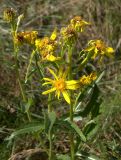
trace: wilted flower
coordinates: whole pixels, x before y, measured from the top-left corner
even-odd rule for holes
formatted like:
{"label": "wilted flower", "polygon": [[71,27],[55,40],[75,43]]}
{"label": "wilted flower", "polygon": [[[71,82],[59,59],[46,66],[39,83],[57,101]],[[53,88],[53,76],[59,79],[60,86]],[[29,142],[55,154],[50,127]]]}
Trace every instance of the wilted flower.
{"label": "wilted flower", "polygon": [[69,90],[75,90],[79,88],[79,82],[76,80],[66,80],[67,72],[63,72],[63,70],[64,69],[60,68],[58,75],[55,74],[53,70],[48,68],[49,72],[53,75],[54,79],[55,80],[48,78],[44,78],[45,82],[46,81],[43,85],[50,85],[48,84],[52,85],[52,88],[48,90],[43,92],[42,94],[45,95],[55,91],[57,93],[55,94],[58,98],[59,99],[61,92],[63,96],[66,101],[66,102],[70,104],[71,102],[70,97],[68,91]]}
{"label": "wilted flower", "polygon": [[11,23],[15,18],[16,14],[15,10],[11,8],[7,8],[6,10],[5,8],[3,15],[3,19],[9,23]]}
{"label": "wilted flower", "polygon": [[69,26],[62,28],[61,31],[62,38],[65,44],[70,45],[72,45],[74,42],[75,44],[75,42],[77,38],[77,34],[75,30],[72,26]]}

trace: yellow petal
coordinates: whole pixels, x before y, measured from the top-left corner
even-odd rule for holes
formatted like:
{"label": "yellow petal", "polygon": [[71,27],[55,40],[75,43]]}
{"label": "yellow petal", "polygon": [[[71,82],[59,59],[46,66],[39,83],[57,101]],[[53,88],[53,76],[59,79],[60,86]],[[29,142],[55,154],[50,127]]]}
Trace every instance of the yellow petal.
{"label": "yellow petal", "polygon": [[110,47],[108,47],[107,50],[108,53],[114,53],[114,49]]}
{"label": "yellow petal", "polygon": [[57,29],[55,29],[51,35],[50,40],[54,41],[57,37]]}
{"label": "yellow petal", "polygon": [[98,50],[96,47],[94,51],[97,56]]}
{"label": "yellow petal", "polygon": [[62,92],[58,91],[56,93],[58,100],[60,96],[60,93]]}
{"label": "yellow petal", "polygon": [[53,62],[61,59],[61,57],[56,57],[52,55],[48,55],[47,58],[48,61],[52,61]]}
{"label": "yellow petal", "polygon": [[42,78],[46,81],[52,82],[53,80],[49,78]]}
{"label": "yellow petal", "polygon": [[66,101],[66,102],[70,104],[70,99],[69,95],[67,91],[63,91],[62,93],[64,98]]}
{"label": "yellow petal", "polygon": [[80,87],[79,82],[80,81],[74,80],[69,80],[71,81],[66,81],[66,89],[75,90],[79,88]]}
{"label": "yellow petal", "polygon": [[53,75],[56,80],[58,80],[58,77],[57,76],[52,69],[48,68],[49,72]]}
{"label": "yellow petal", "polygon": [[107,56],[112,58],[113,57],[114,49],[110,47],[106,48],[106,54]]}
{"label": "yellow petal", "polygon": [[48,94],[56,90],[56,88],[52,88],[48,90],[41,93],[44,95]]}
{"label": "yellow petal", "polygon": [[81,86],[78,84],[74,84],[76,85],[70,85],[66,86],[66,89],[75,90],[79,88]]}
{"label": "yellow petal", "polygon": [[67,86],[68,85],[71,85],[79,83],[78,80],[69,80],[71,81],[66,81]]}

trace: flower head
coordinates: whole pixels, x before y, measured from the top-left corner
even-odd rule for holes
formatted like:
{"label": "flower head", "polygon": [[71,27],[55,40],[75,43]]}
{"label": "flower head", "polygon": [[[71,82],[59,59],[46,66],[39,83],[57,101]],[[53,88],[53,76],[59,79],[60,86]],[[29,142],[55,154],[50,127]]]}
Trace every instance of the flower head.
{"label": "flower head", "polygon": [[56,57],[53,55],[57,47],[57,43],[56,38],[57,38],[57,34],[56,30],[54,30],[50,37],[45,37],[41,39],[37,39],[35,42],[35,45],[38,51],[39,51],[42,58],[42,60],[55,61],[60,59],[60,57]]}
{"label": "flower head", "polygon": [[75,89],[79,88],[79,82],[76,80],[66,80],[67,72],[63,72],[63,70],[64,69],[60,68],[58,75],[55,74],[53,70],[48,68],[49,72],[53,75],[54,79],[46,78],[43,79],[47,82],[43,83],[43,85],[49,85],[49,83],[52,87],[52,88],[48,90],[43,92],[42,94],[45,95],[55,91],[57,93],[55,94],[58,98],[59,99],[61,93],[68,104],[69,103],[70,104],[71,102],[70,97],[68,91],[69,90],[77,90]]}
{"label": "flower head", "polygon": [[70,45],[72,45],[74,42],[75,44],[75,42],[77,38],[77,33],[73,27],[72,26],[69,26],[62,28],[61,31],[62,38],[65,44]]}
{"label": "flower head", "polygon": [[32,31],[28,32],[21,32],[17,33],[14,39],[15,43],[19,45],[24,44],[22,43],[34,44],[37,37],[38,33],[37,31]]}
{"label": "flower head", "polygon": [[92,72],[91,74],[87,76],[83,75],[80,79],[80,84],[83,85],[87,85],[91,84],[95,79],[96,81],[97,76],[95,72]]}
{"label": "flower head", "polygon": [[103,56],[112,57],[113,57],[114,49],[110,47],[109,47],[101,40],[91,40],[90,42],[89,40],[88,47],[84,50],[90,52],[94,52],[94,53],[92,57],[92,59],[96,59],[94,58],[99,57],[99,61],[103,61],[101,60],[105,57]]}
{"label": "flower head", "polygon": [[89,23],[85,21],[79,16],[76,16],[72,19],[71,19],[70,23],[73,28],[78,32],[82,32],[85,26],[89,25]]}
{"label": "flower head", "polygon": [[5,8],[3,15],[3,19],[9,23],[11,23],[15,18],[16,14],[15,10],[11,8],[7,8],[6,10]]}

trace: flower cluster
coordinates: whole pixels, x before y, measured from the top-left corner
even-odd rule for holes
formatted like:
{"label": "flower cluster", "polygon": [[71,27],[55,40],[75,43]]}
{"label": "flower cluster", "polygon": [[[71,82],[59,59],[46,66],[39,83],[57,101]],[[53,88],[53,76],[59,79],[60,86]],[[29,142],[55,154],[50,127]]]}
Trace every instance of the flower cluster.
{"label": "flower cluster", "polygon": [[61,35],[63,40],[65,44],[70,45],[74,44],[77,38],[77,36],[78,32],[82,32],[85,26],[88,25],[89,25],[89,23],[83,20],[80,16],[77,16],[75,17],[71,20],[69,25],[68,26],[61,29]]}
{"label": "flower cluster", "polygon": [[35,44],[36,47],[38,51],[39,51],[42,58],[42,60],[55,61],[60,59],[60,57],[55,57],[54,55],[55,51],[57,48],[57,43],[56,39],[57,37],[57,33],[55,29],[50,37],[45,37],[41,39],[36,39]]}
{"label": "flower cluster", "polygon": [[[54,79],[46,78],[44,78],[45,82],[43,85],[52,85],[51,89],[48,90],[43,92],[44,95],[56,91],[55,95],[59,98],[61,94],[62,94],[67,103],[71,104],[70,92],[67,90],[77,90],[77,89],[90,84],[97,79],[97,73],[93,72],[89,75],[83,75],[80,79],[76,80],[73,78],[72,69],[72,55],[73,47],[76,42],[78,38],[78,34],[82,32],[86,26],[87,26],[91,25],[80,17],[81,16],[76,16],[72,19],[70,21],[67,27],[63,27],[58,35],[61,37],[57,38],[57,30],[55,29],[50,36],[50,37],[37,38],[39,32],[35,31],[29,31],[17,32],[18,30],[18,24],[19,24],[22,17],[21,14],[18,18],[18,22],[14,21],[16,15],[14,10],[12,9],[8,9],[4,11],[4,19],[8,22],[15,22],[10,24],[12,24],[14,43],[18,46],[23,44],[26,43],[35,46],[30,58],[30,62],[27,71],[27,76],[32,60],[33,56],[38,52],[41,58],[41,62],[45,61],[49,61],[53,62],[54,61],[61,60],[61,61],[54,63],[48,63],[56,65],[57,73],[58,74],[54,74],[55,70],[48,68],[49,72],[53,75]],[[82,57],[82,62],[79,64],[81,69],[82,69],[86,66],[90,59],[94,60],[95,58],[99,61],[103,60],[104,56],[111,57],[112,57],[114,52],[113,48],[109,47],[101,40],[90,40],[88,43],[87,47],[82,51],[84,51]],[[61,54],[60,52],[61,57],[55,55],[57,52],[57,48],[58,50],[60,45]],[[64,56],[63,56],[65,52],[67,58],[63,60]],[[63,64],[67,71],[64,71],[64,70],[62,66]],[[52,66],[53,68],[56,66]]]}
{"label": "flower cluster", "polygon": [[45,85],[51,85],[52,87],[52,88],[48,90],[43,92],[44,95],[48,94],[55,91],[57,93],[55,94],[58,98],[59,99],[61,92],[63,96],[66,101],[66,102],[70,104],[71,101],[70,98],[68,90],[77,90],[77,89],[82,87],[82,85],[88,85],[94,81],[97,77],[97,76],[95,72],[92,73],[88,76],[82,76],[80,80],[67,80],[67,76],[68,72],[66,71],[64,72],[62,68],[60,68],[58,74],[56,75],[54,71],[55,70],[53,70],[49,68],[48,67],[49,72],[53,75],[54,79],[54,80],[49,78],[45,78],[43,79],[47,82],[43,83],[43,87]]}
{"label": "flower cluster", "polygon": [[32,31],[28,32],[20,32],[15,35],[14,40],[17,45],[22,45],[23,43],[27,43],[33,45],[34,44],[36,39],[37,39],[38,32],[36,31]]}

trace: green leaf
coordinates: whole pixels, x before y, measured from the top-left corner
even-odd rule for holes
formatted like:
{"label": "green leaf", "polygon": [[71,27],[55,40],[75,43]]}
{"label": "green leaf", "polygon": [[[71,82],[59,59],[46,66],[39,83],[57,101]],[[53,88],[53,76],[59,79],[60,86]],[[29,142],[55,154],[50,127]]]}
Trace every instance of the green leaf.
{"label": "green leaf", "polygon": [[89,122],[88,122],[84,128],[84,132],[83,130],[84,135],[86,135],[86,136],[96,127],[96,123],[92,120]]}
{"label": "green leaf", "polygon": [[33,123],[33,124],[25,126],[25,127],[18,130],[14,132],[10,135],[11,136],[7,138],[7,140],[11,140],[17,136],[28,133],[28,134],[33,133],[44,130],[44,125],[43,124]]}
{"label": "green leaf", "polygon": [[53,111],[49,113],[50,126],[49,127],[49,132],[51,132],[53,126],[56,120],[56,113]]}
{"label": "green leaf", "polygon": [[102,99],[99,99],[99,100],[95,102],[95,106],[94,104],[91,110],[91,119],[93,119],[99,115],[100,113],[100,106],[102,102]]}
{"label": "green leaf", "polygon": [[69,122],[71,126],[79,136],[80,137],[82,141],[86,142],[86,138],[82,131],[81,130],[75,123],[70,121],[69,119],[68,122]]}
{"label": "green leaf", "polygon": [[[88,97],[89,97],[91,92],[93,91],[93,95],[92,96],[93,98],[95,101],[92,100],[93,103],[98,99],[99,95],[99,91],[100,92],[97,86],[97,83],[100,81],[104,74],[104,70],[99,76],[95,82],[96,83],[94,83],[91,85],[89,85],[85,88],[78,93],[80,94],[78,94],[76,99],[75,102],[74,106],[75,112],[78,111],[79,107],[80,108],[81,103],[85,97],[85,96]],[[91,101],[89,105],[88,103],[88,107],[90,107]],[[89,111],[87,107],[87,111],[91,112],[90,111],[90,109]],[[87,112],[83,112],[87,115],[85,115],[86,116],[88,115],[85,113]],[[94,99],[94,98],[96,98],[97,99]],[[80,112],[81,114],[81,111]],[[96,97],[93,96],[96,95],[94,96]]]}
{"label": "green leaf", "polygon": [[45,131],[50,137],[50,133],[56,120],[56,113],[53,111],[47,114],[46,112],[44,115],[45,119],[44,117],[45,121],[44,123],[45,127],[44,125]]}
{"label": "green leaf", "polygon": [[90,153],[82,152],[83,153],[77,152],[76,156],[77,154],[77,158],[78,157],[85,160],[98,160],[100,159],[96,156],[88,154]]}
{"label": "green leaf", "polygon": [[47,134],[48,134],[50,123],[49,116],[48,118],[48,113],[46,112],[44,112],[44,129]]}
{"label": "green leaf", "polygon": [[33,104],[34,103],[32,98],[29,98],[27,104],[25,106],[25,112],[28,112],[30,108]]}
{"label": "green leaf", "polygon": [[82,115],[80,116],[85,117],[90,113],[94,106],[95,106],[99,103],[97,101],[100,94],[100,92],[96,84],[95,83],[93,90],[92,97],[91,95],[90,100],[86,106],[84,110],[84,111],[79,112],[78,115]]}

